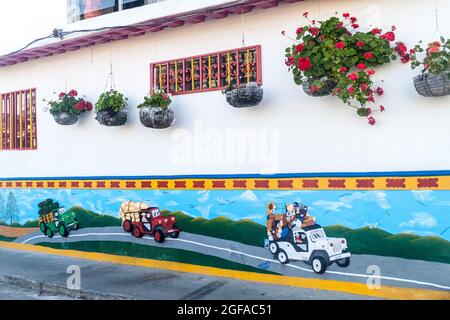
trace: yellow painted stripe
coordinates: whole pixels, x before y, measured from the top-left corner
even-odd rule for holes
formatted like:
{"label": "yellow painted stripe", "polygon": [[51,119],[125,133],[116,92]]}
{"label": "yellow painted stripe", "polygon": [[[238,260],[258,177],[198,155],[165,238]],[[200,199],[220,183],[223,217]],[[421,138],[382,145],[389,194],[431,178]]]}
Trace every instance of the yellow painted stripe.
{"label": "yellow painted stripe", "polygon": [[350,294],[389,299],[405,299],[450,300],[450,292],[421,289],[403,288],[388,286],[383,286],[379,289],[369,289],[366,284],[331,280],[314,279],[286,276],[254,273],[250,272],[222,269],[174,262],[154,260],[97,253],[76,251],[72,250],[61,250],[32,245],[28,245],[6,242],[0,242],[0,247],[4,248],[62,256],[104,262],[148,268],[153,268],[227,278],[253,282],[320,290],[341,292]]}

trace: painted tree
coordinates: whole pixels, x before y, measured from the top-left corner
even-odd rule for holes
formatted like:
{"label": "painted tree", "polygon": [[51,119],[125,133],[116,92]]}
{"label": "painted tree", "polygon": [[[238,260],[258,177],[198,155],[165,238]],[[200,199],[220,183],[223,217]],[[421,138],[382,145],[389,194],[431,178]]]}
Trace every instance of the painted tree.
{"label": "painted tree", "polygon": [[3,197],[0,193],[0,221],[5,221],[5,220],[7,217],[5,207],[5,202]]}
{"label": "painted tree", "polygon": [[19,209],[16,198],[12,192],[11,191],[8,195],[5,208],[5,214],[10,223],[11,226],[13,223],[18,221],[19,213]]}

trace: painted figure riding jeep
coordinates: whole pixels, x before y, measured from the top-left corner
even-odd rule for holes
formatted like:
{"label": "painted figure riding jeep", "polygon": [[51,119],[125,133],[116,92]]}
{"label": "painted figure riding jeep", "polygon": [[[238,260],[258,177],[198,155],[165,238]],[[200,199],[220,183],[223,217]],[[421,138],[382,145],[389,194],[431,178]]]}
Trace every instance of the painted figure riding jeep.
{"label": "painted figure riding jeep", "polygon": [[323,228],[317,224],[315,219],[307,215],[307,206],[300,206],[296,203],[293,205],[286,205],[286,213],[283,215],[275,215],[276,205],[272,203],[268,205],[268,226],[269,251],[283,264],[288,264],[290,259],[304,261],[312,266],[312,270],[319,274],[323,274],[329,266],[335,262],[340,267],[349,267],[351,252],[347,252],[348,246],[346,239],[340,238],[328,238]]}
{"label": "painted figure riding jeep", "polygon": [[79,227],[79,223],[74,212],[68,212],[63,208],[58,205],[60,204],[50,199],[47,200],[39,204],[39,227],[41,232],[51,238],[58,232],[63,237],[67,237],[71,230],[77,230]]}
{"label": "painted figure riding jeep", "polygon": [[145,235],[149,235],[153,236],[156,242],[160,243],[164,242],[165,238],[168,236],[172,238],[178,238],[181,230],[176,226],[176,217],[172,216],[163,216],[158,207],[151,207],[146,204],[141,202],[139,203],[129,201],[124,203],[123,203],[120,209],[120,215],[124,231],[129,232],[137,238],[141,238]]}

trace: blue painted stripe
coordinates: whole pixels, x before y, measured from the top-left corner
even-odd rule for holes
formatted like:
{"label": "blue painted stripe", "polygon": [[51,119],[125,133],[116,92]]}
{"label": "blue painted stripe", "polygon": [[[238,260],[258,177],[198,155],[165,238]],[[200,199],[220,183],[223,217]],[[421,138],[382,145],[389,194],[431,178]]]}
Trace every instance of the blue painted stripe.
{"label": "blue painted stripe", "polygon": [[32,181],[42,181],[53,180],[57,181],[74,180],[168,180],[191,179],[262,179],[305,178],[321,178],[325,177],[336,178],[374,177],[400,177],[423,176],[450,176],[450,170],[443,170],[439,171],[407,171],[385,172],[341,172],[319,173],[286,173],[270,175],[248,174],[199,175],[183,175],[161,176],[96,176],[74,177],[30,177],[8,178],[0,178],[0,181],[21,181],[25,180]]}

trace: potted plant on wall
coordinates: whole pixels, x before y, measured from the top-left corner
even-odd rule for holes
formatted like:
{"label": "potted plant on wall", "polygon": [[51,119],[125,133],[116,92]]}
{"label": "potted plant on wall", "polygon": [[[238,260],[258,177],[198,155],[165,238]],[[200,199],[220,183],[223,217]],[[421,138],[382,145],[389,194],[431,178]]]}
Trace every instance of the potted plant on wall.
{"label": "potted plant on wall", "polygon": [[125,124],[127,120],[127,112],[125,108],[127,105],[127,101],[128,99],[124,97],[124,95],[116,90],[111,90],[101,94],[96,104],[95,110],[97,111],[96,120],[101,124],[107,126],[121,126]]}
{"label": "potted plant on wall", "polygon": [[174,120],[174,111],[169,107],[172,101],[169,95],[161,91],[155,91],[148,97],[144,97],[144,102],[136,107],[139,109],[141,123],[148,128],[161,129],[169,128],[173,124]]}
{"label": "potted plant on wall", "polygon": [[232,106],[236,108],[244,108],[257,106],[263,99],[263,88],[255,82],[250,82],[237,86],[231,85],[221,92],[226,96],[227,102]]}
{"label": "potted plant on wall", "polygon": [[70,90],[68,93],[62,92],[58,95],[58,100],[54,100],[46,101],[50,107],[50,112],[56,122],[61,125],[73,125],[77,122],[80,115],[86,112],[90,112],[93,108],[92,103],[87,101],[83,98],[78,98],[78,92],[75,90]]}
{"label": "potted plant on wall", "polygon": [[[367,118],[370,125],[376,124],[372,113],[373,109],[366,105],[370,103],[375,104],[375,94],[382,95],[384,91],[381,87],[376,87],[372,78],[375,73],[374,67],[386,64],[400,57],[403,63],[409,62],[410,57],[408,53],[399,49],[404,47],[404,43],[398,42],[394,45],[395,37],[395,26],[386,32],[378,28],[374,28],[367,32],[358,31],[360,27],[357,18],[352,16],[348,13],[343,13],[343,19],[335,16],[323,21],[312,20],[309,24],[299,27],[296,31],[296,37],[293,44],[286,49],[286,65],[293,74],[295,83],[302,86],[305,93],[314,97],[320,97],[332,94],[340,98],[343,102],[357,110],[357,114]],[[307,19],[309,13],[305,12],[303,16]],[[380,110],[384,112],[384,107],[380,105]]]}
{"label": "potted plant on wall", "polygon": [[[421,45],[422,41],[411,50],[411,64],[412,70],[422,66],[422,73],[414,78],[414,83],[416,91],[421,95],[425,97],[430,97],[450,95],[450,65],[449,61],[450,53],[450,39],[446,39],[442,36],[440,40],[428,44],[427,49],[424,50]],[[416,53],[423,53],[425,50],[425,57],[421,61]]]}

